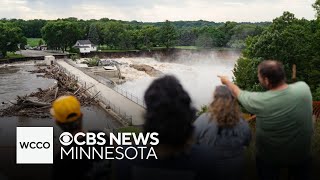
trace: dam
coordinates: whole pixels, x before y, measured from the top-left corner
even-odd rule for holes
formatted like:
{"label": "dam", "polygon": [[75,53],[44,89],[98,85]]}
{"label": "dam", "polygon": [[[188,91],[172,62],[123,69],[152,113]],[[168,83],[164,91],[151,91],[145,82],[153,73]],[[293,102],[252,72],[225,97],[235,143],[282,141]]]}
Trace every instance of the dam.
{"label": "dam", "polygon": [[122,123],[127,123],[130,125],[139,126],[143,124],[143,114],[145,110],[143,106],[138,104],[132,100],[121,94],[109,87],[104,83],[90,76],[84,72],[68,63],[67,61],[61,60],[57,60],[56,63],[68,74],[75,77],[81,85],[90,88],[86,91],[93,96],[98,95],[97,99],[101,102],[103,106],[108,106],[119,115],[121,116],[120,121],[125,121]]}

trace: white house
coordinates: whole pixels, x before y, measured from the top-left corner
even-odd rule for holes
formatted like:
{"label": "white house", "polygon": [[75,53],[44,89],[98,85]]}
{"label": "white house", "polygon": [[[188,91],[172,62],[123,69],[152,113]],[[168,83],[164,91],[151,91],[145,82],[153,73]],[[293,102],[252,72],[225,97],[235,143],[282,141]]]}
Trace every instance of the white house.
{"label": "white house", "polygon": [[97,45],[96,47],[93,43],[92,44],[90,40],[78,40],[74,46],[75,48],[79,48],[81,54],[82,53],[89,53],[93,51],[97,51]]}

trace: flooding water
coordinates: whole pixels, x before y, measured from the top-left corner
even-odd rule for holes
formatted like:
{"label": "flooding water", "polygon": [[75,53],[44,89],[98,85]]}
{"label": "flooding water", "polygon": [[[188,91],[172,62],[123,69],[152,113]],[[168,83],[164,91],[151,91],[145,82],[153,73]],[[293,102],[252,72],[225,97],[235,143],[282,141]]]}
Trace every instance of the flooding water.
{"label": "flooding water", "polygon": [[120,87],[136,95],[141,99],[143,99],[143,95],[146,89],[155,78],[150,76],[145,73],[129,67],[130,64],[147,64],[167,74],[175,75],[181,82],[184,87],[189,93],[194,103],[195,107],[199,108],[203,105],[209,104],[212,99],[212,95],[214,90],[217,85],[220,85],[220,81],[216,75],[224,75],[229,76],[231,80],[233,76],[232,71],[236,62],[240,55],[240,52],[234,51],[214,51],[203,53],[191,53],[186,51],[185,53],[181,53],[174,59],[170,60],[170,62],[161,62],[154,58],[121,58],[116,60],[122,63],[127,63],[127,65],[122,65],[121,70],[122,75],[126,77],[127,82],[119,86]]}
{"label": "flooding water", "polygon": [[22,96],[30,93],[37,90],[37,88],[41,88],[44,89],[54,85],[55,84],[55,80],[37,77],[35,74],[32,74],[27,71],[34,70],[37,68],[31,63],[24,63],[22,64],[8,65],[8,66],[0,68],[0,102],[6,102],[10,100],[14,100],[18,94],[19,95]]}
{"label": "flooding water", "polygon": [[[29,73],[28,71],[36,69],[36,67],[31,63],[25,63],[21,64],[16,64],[8,66],[4,68],[0,68],[0,102],[6,103],[10,100],[14,100],[17,95],[25,95],[35,91],[39,88],[45,89],[53,86],[56,82],[55,80],[39,77],[35,74]],[[17,126],[45,126],[54,127],[55,133],[53,134],[60,134],[60,129],[55,124],[53,120],[49,118],[42,118],[40,119],[24,117],[0,117],[0,146],[10,146],[14,145],[15,141],[15,134]],[[107,113],[99,106],[91,106],[89,107],[83,107],[82,111],[84,115],[83,122],[83,128],[86,130],[102,130],[105,128],[116,128],[120,126],[115,120],[114,118]]]}
{"label": "flooding water", "polygon": [[[54,127],[54,135],[55,153],[58,151],[59,139],[61,132],[60,128],[55,125],[54,121],[50,118],[44,118],[40,119],[24,117],[0,117],[0,157],[1,161],[0,168],[0,180],[4,176],[11,179],[50,179],[52,171],[50,165],[16,165],[16,127],[23,127],[27,126],[34,127]],[[23,95],[28,94],[40,88],[44,89],[52,86],[56,83],[54,80],[37,77],[37,75],[29,73],[28,70],[32,70],[36,68],[32,63],[24,63],[22,64],[17,64],[11,65],[5,68],[0,68],[0,102],[7,102],[16,98],[17,95]],[[83,120],[83,126],[84,130],[102,130],[105,128],[116,128],[120,126],[118,122],[99,106],[91,106],[89,107],[83,107],[82,111],[84,115]]]}

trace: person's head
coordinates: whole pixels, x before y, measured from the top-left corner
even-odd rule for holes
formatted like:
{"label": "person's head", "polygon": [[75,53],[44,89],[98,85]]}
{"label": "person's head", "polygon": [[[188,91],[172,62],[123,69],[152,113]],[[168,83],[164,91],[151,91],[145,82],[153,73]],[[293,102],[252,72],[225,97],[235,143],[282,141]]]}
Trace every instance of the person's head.
{"label": "person's head", "polygon": [[80,103],[75,96],[61,96],[53,102],[50,112],[54,119],[56,123],[62,130],[67,132],[74,133],[80,131],[82,128],[82,118],[81,107]]}
{"label": "person's head", "polygon": [[260,84],[265,88],[269,90],[269,89],[273,89],[285,83],[286,79],[284,68],[282,63],[278,61],[271,60],[267,60],[262,62],[261,62],[258,67],[258,76]]}
{"label": "person's head", "polygon": [[147,107],[145,117],[144,132],[155,132],[159,133],[159,144],[168,146],[174,148],[183,148],[192,137],[193,133],[193,127],[192,123],[195,118],[195,109],[193,108],[191,99],[188,94],[183,88],[179,81],[173,76],[165,76],[160,78],[153,81],[145,93],[144,98]]}
{"label": "person's head", "polygon": [[216,121],[219,127],[232,127],[238,123],[240,119],[241,113],[237,100],[232,94],[232,92],[225,86],[217,86],[215,91],[214,94],[214,98],[213,102],[209,106],[208,110],[211,116],[211,120],[212,120]]}

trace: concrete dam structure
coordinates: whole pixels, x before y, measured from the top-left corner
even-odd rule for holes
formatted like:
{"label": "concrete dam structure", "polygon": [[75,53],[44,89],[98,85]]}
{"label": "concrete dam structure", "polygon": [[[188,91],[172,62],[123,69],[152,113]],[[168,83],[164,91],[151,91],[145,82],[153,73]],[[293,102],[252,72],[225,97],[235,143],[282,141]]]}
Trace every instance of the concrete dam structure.
{"label": "concrete dam structure", "polygon": [[144,106],[126,97],[126,95],[115,90],[94,78],[63,60],[57,60],[56,63],[68,74],[75,77],[78,81],[83,87],[88,88],[87,92],[92,96],[96,96],[99,101],[104,105],[109,106],[118,114],[126,120],[129,125],[140,126],[144,124],[143,115],[145,111]]}

